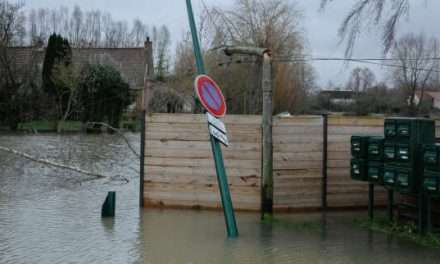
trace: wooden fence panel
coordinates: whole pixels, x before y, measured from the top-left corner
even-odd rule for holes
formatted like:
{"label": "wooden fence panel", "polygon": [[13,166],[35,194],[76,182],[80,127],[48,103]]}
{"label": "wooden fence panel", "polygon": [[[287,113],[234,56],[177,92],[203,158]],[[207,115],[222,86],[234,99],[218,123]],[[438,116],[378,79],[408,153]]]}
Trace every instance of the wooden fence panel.
{"label": "wooden fence panel", "polygon": [[[351,157],[350,150],[350,139],[353,134],[374,135],[383,136],[383,130],[384,118],[378,117],[357,117],[329,116],[328,125],[328,191],[327,195],[328,201],[328,206],[337,208],[346,207],[360,207],[367,206],[368,202],[368,184],[351,180],[350,175],[350,161]],[[376,205],[385,205],[385,193],[384,188],[376,187]]]}
{"label": "wooden fence panel", "polygon": [[320,207],[321,197],[322,162],[323,138],[323,120],[321,116],[296,116],[284,118],[274,118],[273,138],[274,158],[274,209],[283,211],[307,209]]}
{"label": "wooden fence panel", "polygon": [[[174,114],[154,114],[147,116],[146,129],[146,146],[145,167],[144,200],[146,206],[188,207],[203,208],[221,208],[221,204],[216,175],[209,139],[206,116],[202,115]],[[260,206],[261,136],[261,117],[255,116],[237,116],[229,115],[224,119],[228,132],[228,136],[231,144],[229,148],[222,148],[232,197],[235,208],[239,210],[259,210]]]}

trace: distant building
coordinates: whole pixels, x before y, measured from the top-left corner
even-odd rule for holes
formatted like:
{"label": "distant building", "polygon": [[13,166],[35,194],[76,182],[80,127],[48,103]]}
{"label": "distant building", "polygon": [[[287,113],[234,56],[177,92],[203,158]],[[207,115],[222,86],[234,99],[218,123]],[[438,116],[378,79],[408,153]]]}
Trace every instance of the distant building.
{"label": "distant building", "polygon": [[320,92],[320,96],[322,100],[324,100],[330,105],[347,106],[352,104],[356,102],[355,95],[356,97],[357,92],[346,90],[324,90]]}
{"label": "distant building", "polygon": [[[422,102],[425,103],[429,104],[431,107],[437,110],[440,110],[440,91],[424,91],[423,93],[423,97]],[[422,93],[421,91],[417,91],[415,95],[414,101],[417,106],[420,102],[422,97]]]}
{"label": "distant building", "polygon": [[[144,79],[146,68],[151,51],[148,50],[152,48],[151,42],[145,42],[145,46],[136,48],[72,48],[73,64],[78,67],[87,64],[85,63],[111,65],[120,72],[123,78],[129,85],[137,99],[136,108],[140,107],[141,94],[144,88]],[[45,54],[45,48],[41,45],[31,47],[14,47],[8,48],[8,52],[15,61],[16,67],[23,70],[29,67],[30,64],[34,64],[42,71]]]}

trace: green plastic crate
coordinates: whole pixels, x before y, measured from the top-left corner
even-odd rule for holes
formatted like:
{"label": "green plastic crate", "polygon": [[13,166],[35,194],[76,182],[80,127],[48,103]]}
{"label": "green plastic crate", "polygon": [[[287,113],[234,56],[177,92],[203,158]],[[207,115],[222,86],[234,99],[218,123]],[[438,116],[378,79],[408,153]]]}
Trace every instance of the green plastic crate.
{"label": "green plastic crate", "polygon": [[384,186],[388,187],[389,188],[394,189],[396,184],[396,172],[394,168],[390,166],[386,165],[384,167],[383,176],[383,180]]}
{"label": "green plastic crate", "polygon": [[351,177],[353,180],[360,181],[366,181],[368,180],[367,171],[367,161],[363,159],[352,159],[351,162],[351,170],[350,168],[351,173]]}
{"label": "green plastic crate", "polygon": [[381,161],[383,160],[384,156],[384,138],[382,137],[370,137],[368,140],[368,160]]}
{"label": "green plastic crate", "polygon": [[[384,159],[389,171],[394,171],[395,184],[394,187],[397,191],[407,193],[416,193],[420,191],[420,188],[423,184],[424,158],[423,145],[435,144],[435,121],[423,118],[390,118],[385,120],[384,131],[385,136],[384,151]],[[391,176],[391,172],[389,172],[389,179]],[[386,177],[384,176],[384,182]],[[386,168],[384,175],[387,170]]]}
{"label": "green plastic crate", "polygon": [[395,139],[397,135],[396,124],[394,120],[388,119],[386,120],[385,121],[384,130],[384,134],[386,139]]}
{"label": "green plastic crate", "polygon": [[384,175],[383,177],[384,166],[382,162],[369,161],[368,164],[368,171],[367,169],[368,180],[371,184],[372,183],[380,185],[383,185]]}
{"label": "green plastic crate", "polygon": [[398,143],[423,144],[431,144],[435,142],[435,121],[430,119],[422,118],[389,118],[385,120],[384,129],[385,138],[388,142],[390,140]]}
{"label": "green plastic crate", "polygon": [[439,186],[440,180],[440,172],[436,171],[433,171],[425,170],[424,174],[423,187],[424,191],[431,194],[440,194],[440,190]]}
{"label": "green plastic crate", "polygon": [[398,162],[407,163],[411,162],[414,158],[414,152],[410,150],[410,144],[396,144],[396,154],[397,160]]}
{"label": "green plastic crate", "polygon": [[429,145],[424,145],[423,150],[423,165],[425,169],[440,171],[440,160],[439,162],[440,156],[440,145],[438,144],[431,144]]}
{"label": "green plastic crate", "polygon": [[405,167],[400,164],[385,164],[384,169],[384,186],[391,188],[398,191],[402,193],[414,193],[417,189],[417,183],[413,168]]}
{"label": "green plastic crate", "polygon": [[393,162],[397,161],[397,155],[396,144],[394,143],[385,142],[384,147],[384,160],[388,162]]}
{"label": "green plastic crate", "polygon": [[362,159],[367,159],[368,155],[368,142],[370,137],[369,136],[355,135],[351,137],[351,155],[353,158]]}
{"label": "green plastic crate", "polygon": [[405,193],[411,193],[415,192],[418,188],[417,187],[417,183],[416,178],[414,174],[414,172],[412,168],[400,167],[396,167],[395,172],[396,170],[396,187],[398,191]]}

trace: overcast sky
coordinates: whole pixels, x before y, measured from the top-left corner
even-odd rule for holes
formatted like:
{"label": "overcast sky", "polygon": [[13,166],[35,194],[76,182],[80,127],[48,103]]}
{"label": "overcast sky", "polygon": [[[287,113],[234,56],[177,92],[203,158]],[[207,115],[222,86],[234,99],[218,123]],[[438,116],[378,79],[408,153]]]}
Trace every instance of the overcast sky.
{"label": "overcast sky", "polygon": [[[26,8],[56,8],[61,5],[71,7],[77,4],[84,10],[97,9],[109,12],[116,18],[131,21],[135,18],[139,18],[149,25],[167,25],[171,31],[174,43],[182,38],[183,32],[188,31],[186,9],[184,0],[25,0]],[[320,0],[296,0],[299,9],[303,11],[304,17],[302,25],[308,44],[307,54],[311,54],[314,57],[343,57],[345,45],[339,45],[339,39],[337,35],[337,31],[344,16],[350,9],[355,0],[343,0],[335,1],[323,11],[319,10]],[[411,16],[401,23],[398,34],[402,35],[408,32],[423,32],[428,36],[440,37],[440,1],[436,0],[423,1],[419,0],[411,0]],[[347,65],[337,62],[314,62],[314,66],[318,75],[318,83],[324,87],[330,81],[337,85],[343,85],[346,81],[351,70],[356,64]],[[358,42],[353,57],[381,57],[380,33],[375,29],[365,33]],[[378,78],[385,81],[388,75],[387,68],[368,65],[376,74]],[[230,4],[235,0],[205,0],[206,4],[226,5]],[[193,0],[196,14],[199,9],[201,0]]]}

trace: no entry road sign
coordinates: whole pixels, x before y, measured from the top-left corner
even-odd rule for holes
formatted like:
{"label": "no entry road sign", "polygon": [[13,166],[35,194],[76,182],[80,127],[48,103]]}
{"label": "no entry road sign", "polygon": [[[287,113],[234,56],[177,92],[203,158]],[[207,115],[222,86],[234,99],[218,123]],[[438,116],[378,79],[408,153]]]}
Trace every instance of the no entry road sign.
{"label": "no entry road sign", "polygon": [[223,95],[220,89],[216,83],[209,76],[205,75],[199,75],[195,81],[195,89],[199,100],[205,109],[214,116],[220,118],[225,116],[226,112],[226,103]]}

